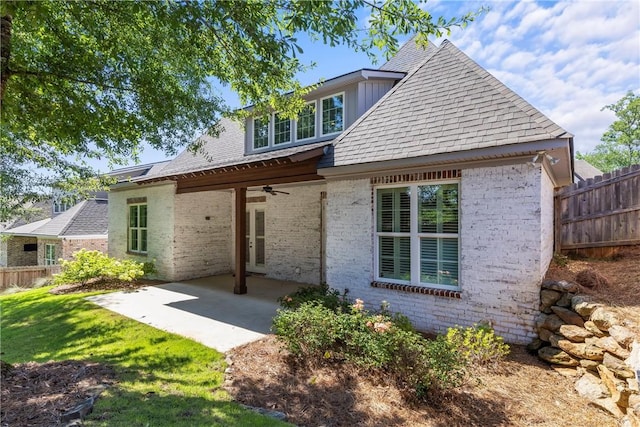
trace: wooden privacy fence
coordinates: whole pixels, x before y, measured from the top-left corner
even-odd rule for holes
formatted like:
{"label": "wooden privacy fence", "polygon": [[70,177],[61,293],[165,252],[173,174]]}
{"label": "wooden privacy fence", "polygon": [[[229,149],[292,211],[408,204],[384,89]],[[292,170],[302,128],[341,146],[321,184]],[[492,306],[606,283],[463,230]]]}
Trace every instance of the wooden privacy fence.
{"label": "wooden privacy fence", "polygon": [[589,248],[611,248],[620,246],[640,244],[640,165],[635,165],[562,188],[555,193],[555,252],[567,252]]}
{"label": "wooden privacy fence", "polygon": [[56,273],[60,273],[60,266],[56,265],[54,266],[31,266],[9,267],[0,267],[0,291],[12,286],[28,287],[32,286],[36,279],[49,277]]}

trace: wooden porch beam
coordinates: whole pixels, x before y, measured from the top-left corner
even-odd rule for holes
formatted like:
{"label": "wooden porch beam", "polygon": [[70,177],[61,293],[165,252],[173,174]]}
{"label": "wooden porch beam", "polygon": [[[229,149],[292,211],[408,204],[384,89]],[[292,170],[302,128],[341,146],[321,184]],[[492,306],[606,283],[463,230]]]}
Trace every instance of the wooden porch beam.
{"label": "wooden porch beam", "polygon": [[[269,184],[273,185],[300,182],[323,180],[324,178],[314,173],[309,174],[298,175],[286,177],[254,179],[242,182],[242,185],[247,187],[260,186]],[[226,183],[216,184],[204,184],[197,186],[182,186],[179,182],[175,193],[179,194],[204,191],[209,191],[229,189],[233,184]]]}
{"label": "wooden porch beam", "polygon": [[234,294],[247,294],[246,279],[246,195],[247,187],[236,187],[235,190],[235,267]]}

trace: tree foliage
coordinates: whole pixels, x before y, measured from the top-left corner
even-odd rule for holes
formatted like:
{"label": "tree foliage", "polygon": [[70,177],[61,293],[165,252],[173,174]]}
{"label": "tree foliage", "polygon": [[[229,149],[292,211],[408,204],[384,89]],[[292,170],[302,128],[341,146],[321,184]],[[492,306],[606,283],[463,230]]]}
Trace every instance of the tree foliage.
{"label": "tree foliage", "polygon": [[614,112],[617,118],[609,127],[602,137],[602,143],[598,144],[592,153],[581,154],[577,153],[576,157],[587,161],[602,171],[607,172],[640,163],[640,96],[630,91],[616,103],[605,106],[602,110],[610,110]]}
{"label": "tree foliage", "polygon": [[[309,91],[295,78],[314,64],[304,64],[299,58],[301,51],[297,38],[302,33],[331,46],[342,44],[375,57],[376,47],[389,56],[397,50],[399,36],[416,32],[418,41],[425,43],[427,35],[440,35],[455,26],[465,26],[476,14],[451,19],[435,18],[411,0],[344,0],[333,2],[312,0],[184,1],[28,1],[4,0],[0,6],[1,29],[0,100],[2,121],[0,179],[0,201],[4,207],[17,206],[37,196],[41,187],[65,179],[85,184],[92,173],[85,163],[86,159],[106,159],[113,165],[136,158],[144,142],[169,154],[192,142],[198,133],[205,131],[216,134],[219,117],[230,112],[214,88],[222,84],[237,92],[242,103],[255,105],[258,110],[276,109],[292,116],[305,105],[301,97]],[[367,31],[358,28],[358,16],[369,14]],[[7,207],[0,214],[4,217],[14,211]],[[14,185],[16,176],[21,176],[22,185]]]}

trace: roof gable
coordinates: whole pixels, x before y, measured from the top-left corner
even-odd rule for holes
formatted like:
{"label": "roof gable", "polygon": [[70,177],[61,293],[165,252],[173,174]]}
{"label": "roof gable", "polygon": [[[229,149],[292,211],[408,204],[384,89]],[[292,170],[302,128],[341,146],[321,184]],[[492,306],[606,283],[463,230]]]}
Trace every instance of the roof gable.
{"label": "roof gable", "polygon": [[380,70],[407,72],[411,71],[417,66],[434,53],[438,49],[431,41],[424,47],[416,44],[415,40],[415,36],[412,36],[396,53],[396,54],[380,67]]}
{"label": "roof gable", "polygon": [[422,156],[493,147],[512,144],[572,137],[569,133],[550,120],[473,61],[447,40],[439,47],[335,141],[332,163],[325,162],[321,167],[337,166]]}

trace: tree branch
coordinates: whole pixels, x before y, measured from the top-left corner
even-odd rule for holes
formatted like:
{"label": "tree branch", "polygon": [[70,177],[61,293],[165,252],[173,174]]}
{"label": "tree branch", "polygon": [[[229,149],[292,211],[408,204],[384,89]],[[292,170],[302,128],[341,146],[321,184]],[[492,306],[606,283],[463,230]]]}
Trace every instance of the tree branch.
{"label": "tree branch", "polygon": [[106,83],[89,80],[60,74],[48,71],[37,71],[14,69],[9,69],[8,72],[11,75],[30,75],[42,78],[43,77],[53,77],[59,79],[71,81],[90,85],[94,85],[103,89],[109,89],[121,91],[126,92],[136,92],[131,88],[114,86]]}

